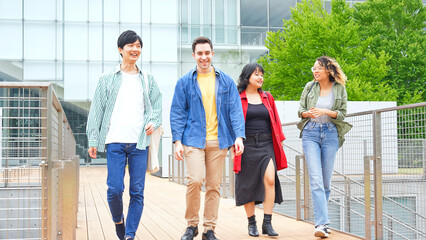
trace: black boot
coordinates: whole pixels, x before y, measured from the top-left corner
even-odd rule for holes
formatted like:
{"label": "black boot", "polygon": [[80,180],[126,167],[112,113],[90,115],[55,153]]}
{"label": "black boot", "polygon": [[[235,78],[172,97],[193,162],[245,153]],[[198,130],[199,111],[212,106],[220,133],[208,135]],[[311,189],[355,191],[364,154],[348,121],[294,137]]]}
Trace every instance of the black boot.
{"label": "black boot", "polygon": [[272,226],[271,221],[272,215],[268,214],[264,214],[264,217],[262,227],[262,234],[267,234],[269,236],[278,236],[278,233],[275,232]]}
{"label": "black boot", "polygon": [[256,223],[255,216],[256,215],[252,215],[254,216],[248,217],[248,233],[250,236],[257,237],[259,236],[259,234]]}

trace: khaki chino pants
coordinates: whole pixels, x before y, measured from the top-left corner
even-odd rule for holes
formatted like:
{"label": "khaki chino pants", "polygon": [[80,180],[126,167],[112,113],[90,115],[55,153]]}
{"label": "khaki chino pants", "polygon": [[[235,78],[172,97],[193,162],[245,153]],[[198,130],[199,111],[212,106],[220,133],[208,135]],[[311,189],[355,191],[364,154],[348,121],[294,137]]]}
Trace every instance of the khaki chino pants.
{"label": "khaki chino pants", "polygon": [[188,222],[188,226],[198,226],[199,221],[200,197],[201,188],[204,181],[204,172],[205,174],[206,188],[204,212],[204,224],[203,224],[205,231],[214,230],[217,223],[220,197],[220,189],[223,165],[227,153],[227,149],[219,149],[219,140],[211,140],[206,142],[206,149],[201,149],[184,145],[184,150],[187,172],[188,182],[186,196],[186,209],[185,218]]}

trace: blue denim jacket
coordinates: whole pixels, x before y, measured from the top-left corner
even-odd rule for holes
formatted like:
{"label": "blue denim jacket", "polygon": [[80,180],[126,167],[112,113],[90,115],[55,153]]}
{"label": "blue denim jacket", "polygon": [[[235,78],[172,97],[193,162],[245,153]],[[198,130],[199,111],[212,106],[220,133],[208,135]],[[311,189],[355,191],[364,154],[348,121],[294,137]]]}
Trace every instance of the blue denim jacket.
{"label": "blue denim jacket", "polygon": [[[190,71],[179,79],[176,85],[171,107],[170,118],[171,129],[173,138],[173,142],[177,141],[181,141],[183,145],[204,149],[206,140],[206,121],[204,108],[200,88],[198,84],[196,67]],[[237,137],[245,138],[245,123],[240,98],[235,84],[230,76],[219,70],[215,69],[216,81],[215,87],[216,97],[216,104],[218,124],[218,137],[220,149],[225,149],[233,145]]]}

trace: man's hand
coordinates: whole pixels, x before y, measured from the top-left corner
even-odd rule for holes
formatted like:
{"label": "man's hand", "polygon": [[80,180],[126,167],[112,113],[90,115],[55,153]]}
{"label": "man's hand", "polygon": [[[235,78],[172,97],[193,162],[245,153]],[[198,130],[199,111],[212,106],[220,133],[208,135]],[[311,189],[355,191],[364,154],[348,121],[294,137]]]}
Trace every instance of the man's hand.
{"label": "man's hand", "polygon": [[147,135],[151,135],[153,133],[154,129],[154,125],[151,123],[149,123],[145,125],[146,136]]}
{"label": "man's hand", "polygon": [[241,137],[238,137],[235,141],[235,155],[237,156],[241,155],[244,151],[244,147],[243,140]]}
{"label": "man's hand", "polygon": [[97,157],[97,148],[95,147],[90,147],[88,150],[89,155],[92,159],[96,159]]}
{"label": "man's hand", "polygon": [[183,159],[183,155],[184,151],[181,141],[175,141],[175,153],[174,151],[175,157],[176,159],[182,161]]}

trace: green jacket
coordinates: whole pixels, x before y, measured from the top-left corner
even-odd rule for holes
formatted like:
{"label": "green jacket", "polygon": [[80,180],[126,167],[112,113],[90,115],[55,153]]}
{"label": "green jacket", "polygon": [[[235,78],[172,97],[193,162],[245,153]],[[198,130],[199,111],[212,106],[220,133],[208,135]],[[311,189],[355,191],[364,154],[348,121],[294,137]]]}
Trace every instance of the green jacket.
{"label": "green jacket", "polygon": [[[331,117],[331,120],[336,126],[338,132],[339,144],[340,148],[343,144],[344,140],[344,136],[352,127],[352,125],[344,121],[346,116],[347,106],[347,93],[344,85],[335,82],[333,85],[333,89],[335,100],[331,110],[336,111],[338,116],[335,119]],[[310,108],[315,107],[320,94],[320,87],[318,81],[311,81],[306,84],[301,96],[300,101],[299,107],[298,114],[301,119],[296,126],[301,130],[300,137],[302,137],[303,127],[309,122],[310,118],[303,118],[302,113],[309,110]]]}

